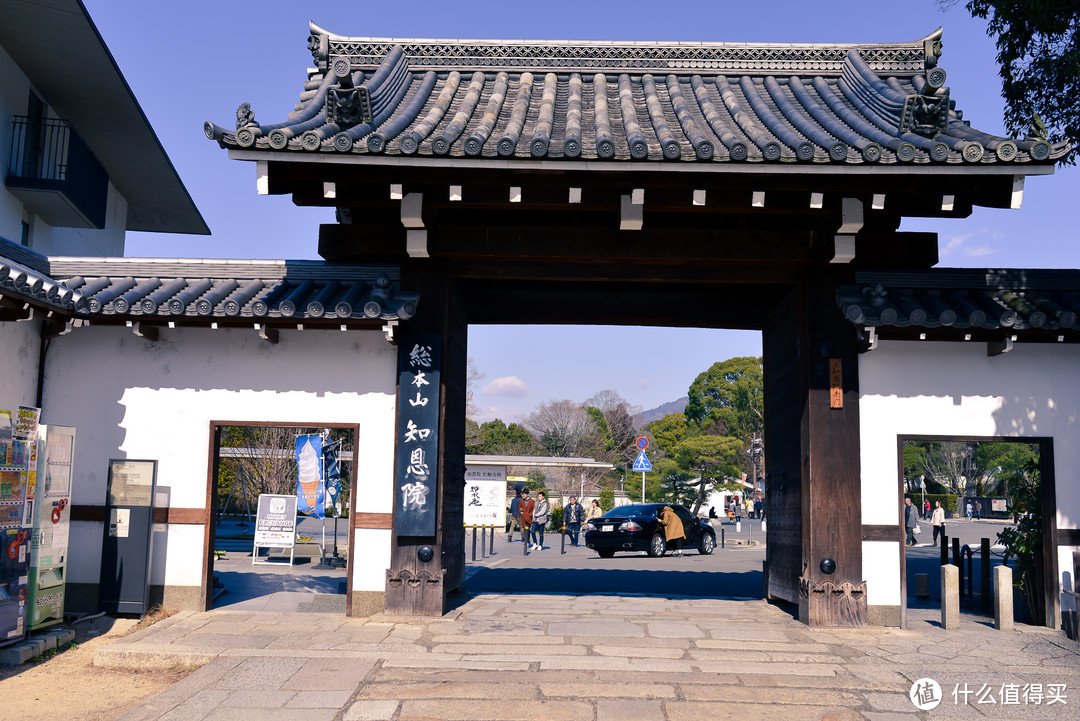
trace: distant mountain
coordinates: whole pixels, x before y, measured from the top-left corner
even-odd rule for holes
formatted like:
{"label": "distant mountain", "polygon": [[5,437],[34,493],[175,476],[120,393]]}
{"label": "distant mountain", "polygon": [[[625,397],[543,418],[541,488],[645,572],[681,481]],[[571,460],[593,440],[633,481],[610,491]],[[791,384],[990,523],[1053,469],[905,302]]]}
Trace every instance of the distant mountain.
{"label": "distant mountain", "polygon": [[687,395],[679,399],[663,404],[653,409],[641,412],[632,416],[636,429],[639,429],[648,423],[662,418],[667,415],[674,413],[682,413],[690,401]]}

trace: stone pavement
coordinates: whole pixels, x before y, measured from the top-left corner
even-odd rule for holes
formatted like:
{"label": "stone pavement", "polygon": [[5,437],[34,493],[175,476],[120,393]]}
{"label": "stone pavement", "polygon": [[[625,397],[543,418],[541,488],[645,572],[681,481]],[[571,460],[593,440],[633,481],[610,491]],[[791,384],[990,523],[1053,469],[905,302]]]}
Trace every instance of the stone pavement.
{"label": "stone pavement", "polygon": [[[497,721],[677,721],[817,719],[992,718],[1076,719],[1080,698],[1080,646],[1054,631],[1024,626],[1012,633],[997,632],[981,617],[965,616],[959,631],[942,631],[933,611],[909,611],[910,629],[812,630],[796,622],[784,608],[756,600],[590,595],[575,596],[502,594],[467,597],[457,610],[440,619],[379,617],[351,619],[329,614],[222,611],[179,614],[96,652],[95,665],[138,668],[202,665],[185,679],[123,717],[123,721],[158,719],[266,721],[288,720]],[[908,696],[914,682],[927,677],[939,683],[943,700],[934,711],[918,711]]]}

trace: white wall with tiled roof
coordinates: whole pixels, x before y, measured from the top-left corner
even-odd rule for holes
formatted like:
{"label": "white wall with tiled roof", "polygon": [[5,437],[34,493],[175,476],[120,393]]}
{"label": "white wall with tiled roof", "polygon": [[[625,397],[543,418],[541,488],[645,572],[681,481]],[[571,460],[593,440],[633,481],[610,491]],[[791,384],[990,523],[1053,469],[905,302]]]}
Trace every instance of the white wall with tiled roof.
{"label": "white wall with tiled roof", "polygon": [[[72,504],[101,506],[105,502],[108,462],[111,458],[158,459],[158,487],[171,508],[205,509],[211,421],[266,421],[358,424],[356,473],[359,481],[351,496],[355,513],[391,513],[392,503],[397,350],[380,331],[281,331],[279,344],[268,344],[253,330],[163,329],[157,342],[146,341],[125,328],[79,328],[52,341],[45,366],[44,406],[50,422],[77,427]],[[188,597],[200,586],[203,555],[203,525],[170,523],[166,533],[156,533],[151,583]],[[382,591],[389,559],[390,530],[367,530],[357,534],[356,558],[365,559],[354,568],[354,591]],[[72,523],[70,583],[94,585],[98,582],[102,528],[99,522]]]}
{"label": "white wall with tiled roof", "polygon": [[[859,356],[862,500],[863,525],[900,525],[897,436],[902,435],[1042,437],[1053,438],[1058,529],[1080,528],[1080,383],[1080,345],[1016,343],[1009,353],[988,358],[986,343],[966,343],[882,341],[875,350]],[[869,605],[896,606],[900,604],[899,542],[863,542],[863,566]],[[1072,547],[1060,547],[1058,563],[1062,581],[1072,583]]]}

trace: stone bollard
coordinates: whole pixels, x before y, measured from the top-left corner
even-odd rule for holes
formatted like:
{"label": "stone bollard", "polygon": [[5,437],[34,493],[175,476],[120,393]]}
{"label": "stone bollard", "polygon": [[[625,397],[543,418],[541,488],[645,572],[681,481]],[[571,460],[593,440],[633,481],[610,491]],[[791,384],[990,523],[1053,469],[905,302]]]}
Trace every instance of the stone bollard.
{"label": "stone bollard", "polygon": [[925,573],[916,573],[915,576],[916,598],[923,599],[929,598],[930,594],[929,587],[929,574]]}
{"label": "stone bollard", "polygon": [[941,567],[941,624],[943,629],[955,629],[959,627],[959,611],[960,607],[959,588],[959,567],[950,564]]}
{"label": "stone bollard", "polygon": [[1000,630],[1010,631],[1014,630],[1014,620],[1012,582],[1012,569],[1004,564],[994,568],[994,609],[995,627]]}

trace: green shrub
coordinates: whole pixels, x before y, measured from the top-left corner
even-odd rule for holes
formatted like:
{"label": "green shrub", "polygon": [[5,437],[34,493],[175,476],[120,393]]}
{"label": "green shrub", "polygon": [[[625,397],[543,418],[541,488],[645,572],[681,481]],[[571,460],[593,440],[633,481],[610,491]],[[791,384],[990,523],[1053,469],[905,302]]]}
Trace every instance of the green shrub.
{"label": "green shrub", "polygon": [[554,506],[550,512],[550,528],[557,530],[563,527],[563,522],[564,508],[561,506]]}
{"label": "green shrub", "polygon": [[601,509],[606,512],[614,508],[614,491],[610,489],[604,489],[600,491],[598,498]]}

